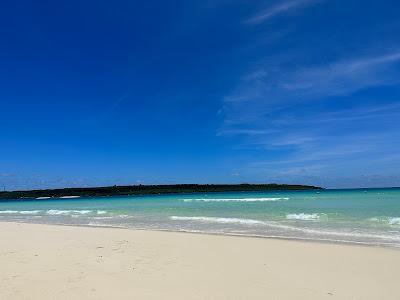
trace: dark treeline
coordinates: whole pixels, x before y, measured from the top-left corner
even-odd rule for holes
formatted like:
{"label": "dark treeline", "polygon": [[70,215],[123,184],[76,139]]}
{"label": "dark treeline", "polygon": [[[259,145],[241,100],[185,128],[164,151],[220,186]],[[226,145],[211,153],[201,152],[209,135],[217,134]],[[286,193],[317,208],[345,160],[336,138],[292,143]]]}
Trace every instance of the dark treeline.
{"label": "dark treeline", "polygon": [[283,190],[307,190],[322,189],[322,188],[313,186],[301,185],[269,184],[177,184],[175,185],[142,185],[120,186],[95,187],[87,188],[75,188],[53,189],[34,190],[24,191],[8,191],[0,192],[0,199],[12,199],[29,198],[48,197],[79,196],[86,197],[105,196],[128,195],[139,195],[183,193],[225,192],[246,191],[260,191]]}

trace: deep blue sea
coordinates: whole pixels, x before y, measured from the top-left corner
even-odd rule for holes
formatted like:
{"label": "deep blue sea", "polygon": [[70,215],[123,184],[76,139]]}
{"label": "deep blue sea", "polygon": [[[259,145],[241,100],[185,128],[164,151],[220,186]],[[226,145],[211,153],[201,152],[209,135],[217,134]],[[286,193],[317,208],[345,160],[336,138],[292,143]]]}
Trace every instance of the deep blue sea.
{"label": "deep blue sea", "polygon": [[343,242],[400,247],[400,189],[365,189],[343,190],[303,191],[247,192],[171,195],[107,197],[66,199],[0,201],[0,221],[9,221],[77,225],[94,226],[103,226],[144,229],[198,232],[301,239],[322,241]]}

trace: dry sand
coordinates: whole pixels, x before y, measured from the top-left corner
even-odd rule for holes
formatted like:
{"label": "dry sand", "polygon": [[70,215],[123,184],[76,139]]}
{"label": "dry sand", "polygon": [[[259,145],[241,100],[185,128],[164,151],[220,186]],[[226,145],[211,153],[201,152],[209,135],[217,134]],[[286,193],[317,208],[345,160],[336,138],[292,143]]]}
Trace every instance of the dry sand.
{"label": "dry sand", "polygon": [[400,299],[400,250],[372,247],[340,245],[293,241],[180,233],[141,231],[120,229],[75,227],[9,223],[0,223],[0,299],[190,299]]}

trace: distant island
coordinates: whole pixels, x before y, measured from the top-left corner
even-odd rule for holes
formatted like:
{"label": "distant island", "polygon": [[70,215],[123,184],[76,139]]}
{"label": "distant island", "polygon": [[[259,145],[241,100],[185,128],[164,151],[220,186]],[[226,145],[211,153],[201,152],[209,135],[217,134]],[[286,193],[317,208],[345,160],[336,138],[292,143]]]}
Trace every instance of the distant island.
{"label": "distant island", "polygon": [[314,186],[302,185],[272,184],[175,184],[173,185],[142,185],[116,186],[80,188],[47,189],[39,190],[17,191],[6,191],[0,192],[0,199],[32,199],[65,198],[88,197],[104,196],[143,195],[166,194],[204,193],[207,192],[240,192],[253,191],[255,192],[279,190],[320,190],[324,188]]}

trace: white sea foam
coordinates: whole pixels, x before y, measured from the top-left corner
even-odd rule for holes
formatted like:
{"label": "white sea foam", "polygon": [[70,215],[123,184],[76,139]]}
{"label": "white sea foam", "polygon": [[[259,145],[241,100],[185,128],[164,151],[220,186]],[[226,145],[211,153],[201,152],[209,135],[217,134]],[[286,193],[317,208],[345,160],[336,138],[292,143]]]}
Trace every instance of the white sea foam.
{"label": "white sea foam", "polygon": [[19,214],[28,215],[32,215],[40,213],[40,211],[39,210],[25,211],[9,210],[3,210],[5,211],[0,211],[0,214]]}
{"label": "white sea foam", "polygon": [[83,214],[88,214],[94,212],[91,210],[47,210],[47,212],[45,212],[49,215],[67,215],[80,214],[85,215]]}
{"label": "white sea foam", "polygon": [[126,219],[136,218],[135,217],[131,215],[121,214],[116,216],[119,218]]}
{"label": "white sea foam", "polygon": [[171,216],[170,218],[171,220],[184,221],[194,221],[209,222],[213,223],[232,224],[255,225],[265,225],[265,222],[257,220],[250,219],[232,218],[228,218],[208,217],[195,217],[175,216]]}
{"label": "white sea foam", "polygon": [[355,238],[388,240],[393,241],[400,242],[400,236],[396,235],[390,235],[374,233],[370,233],[354,231],[344,231],[322,230],[308,228],[302,227],[297,227],[283,224],[278,222],[272,221],[264,221],[249,219],[230,218],[208,217],[200,216],[196,217],[176,216],[171,216],[170,219],[180,221],[195,221],[209,223],[231,224],[250,225],[263,225],[267,227],[281,229],[285,231],[291,231],[300,232],[314,236],[334,236],[344,238],[355,239]]}
{"label": "white sea foam", "polygon": [[31,211],[19,211],[20,214],[29,215],[36,214],[40,213],[40,210],[33,210]]}
{"label": "white sea foam", "polygon": [[395,236],[379,234],[362,232],[356,231],[348,232],[350,231],[342,231],[322,230],[300,227],[289,226],[275,222],[268,222],[267,226],[293,231],[297,231],[309,234],[315,235],[330,236],[334,236],[352,238],[358,238],[379,239],[392,240],[396,241],[400,241],[400,236]]}
{"label": "white sea foam", "polygon": [[400,225],[400,217],[374,217],[369,219],[370,221],[382,223],[390,225]]}
{"label": "white sea foam", "polygon": [[128,228],[125,226],[121,225],[109,224],[105,224],[97,222],[90,222],[86,225],[88,226],[99,227],[116,228]]}
{"label": "white sea foam", "polygon": [[38,197],[34,199],[41,200],[49,199],[52,197],[45,196],[43,197]]}
{"label": "white sea foam", "polygon": [[267,197],[269,198],[262,197],[264,198],[205,198],[183,199],[184,202],[200,201],[207,202],[229,202],[227,201],[236,202],[256,202],[271,201],[275,201],[288,200],[291,198],[283,197],[275,198]]}
{"label": "white sea foam", "polygon": [[393,217],[388,219],[388,223],[391,225],[400,225],[400,217]]}
{"label": "white sea foam", "polygon": [[300,213],[298,214],[288,214],[286,215],[286,219],[293,220],[313,221],[317,220],[320,218],[320,214],[314,213],[312,214]]}
{"label": "white sea foam", "polygon": [[78,214],[89,214],[93,212],[92,210],[74,210],[71,212]]}
{"label": "white sea foam", "polygon": [[68,210],[47,210],[47,212],[46,213],[50,215],[61,215],[70,214],[70,211]]}
{"label": "white sea foam", "polygon": [[[68,215],[75,216],[91,214],[103,215],[108,213],[107,211],[101,210],[94,211],[92,210],[61,210],[51,209],[44,212],[48,215]],[[6,215],[4,214],[11,215],[35,215],[45,211],[37,210],[20,210],[22,211],[16,210],[2,210],[4,211],[0,211],[0,215]]]}

